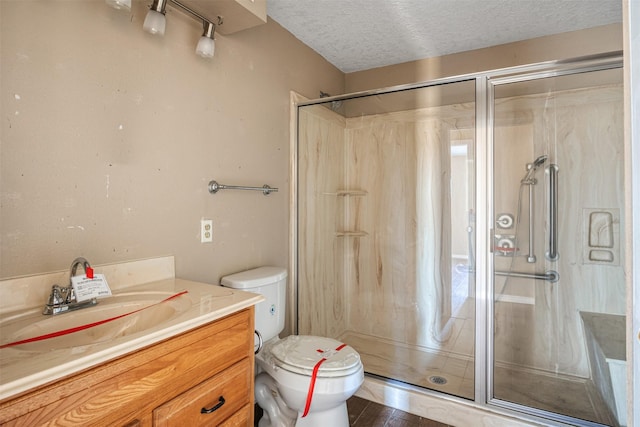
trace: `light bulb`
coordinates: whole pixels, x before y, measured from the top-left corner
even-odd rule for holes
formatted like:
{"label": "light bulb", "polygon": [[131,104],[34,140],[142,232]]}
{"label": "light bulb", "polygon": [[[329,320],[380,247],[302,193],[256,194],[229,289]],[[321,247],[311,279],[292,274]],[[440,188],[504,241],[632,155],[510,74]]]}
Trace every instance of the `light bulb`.
{"label": "light bulb", "polygon": [[211,58],[214,56],[215,46],[214,37],[215,29],[215,25],[207,20],[203,20],[203,32],[202,36],[199,40],[196,49],[196,54],[204,58]]}
{"label": "light bulb", "polygon": [[115,9],[125,9],[130,10],[131,8],[131,0],[105,0],[106,4],[107,4]]}
{"label": "light bulb", "polygon": [[215,47],[215,43],[213,39],[205,36],[202,36],[199,40],[196,49],[196,53],[200,56],[204,58],[212,58],[214,55]]}
{"label": "light bulb", "polygon": [[143,29],[151,34],[156,35],[164,35],[165,31],[166,24],[166,20],[165,15],[159,12],[153,10],[149,10],[147,14],[143,25]]}

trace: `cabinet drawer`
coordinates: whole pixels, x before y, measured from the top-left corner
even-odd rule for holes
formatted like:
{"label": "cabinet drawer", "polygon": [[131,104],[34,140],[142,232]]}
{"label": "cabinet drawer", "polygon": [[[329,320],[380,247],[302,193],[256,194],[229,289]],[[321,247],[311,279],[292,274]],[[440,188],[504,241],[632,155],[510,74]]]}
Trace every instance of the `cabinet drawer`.
{"label": "cabinet drawer", "polygon": [[[153,411],[154,425],[159,427],[178,426],[215,426],[219,425],[251,401],[250,390],[251,390],[252,372],[251,359],[247,358],[239,362],[217,375],[208,379],[157,408]],[[200,413],[203,408],[209,409],[219,404],[218,409],[210,413]]]}
{"label": "cabinet drawer", "polygon": [[251,416],[254,409],[253,405],[247,403],[243,408],[224,421],[219,427],[241,427],[254,426],[251,422]]}

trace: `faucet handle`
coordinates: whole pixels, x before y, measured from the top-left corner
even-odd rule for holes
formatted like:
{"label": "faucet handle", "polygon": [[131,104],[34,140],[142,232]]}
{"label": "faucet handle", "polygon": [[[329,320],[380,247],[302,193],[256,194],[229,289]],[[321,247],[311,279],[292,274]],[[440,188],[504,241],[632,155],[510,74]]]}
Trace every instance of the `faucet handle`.
{"label": "faucet handle", "polygon": [[50,293],[47,305],[53,305],[60,304],[64,302],[64,299],[62,289],[59,285],[55,284],[54,284],[51,289],[51,293]]}
{"label": "faucet handle", "polygon": [[65,291],[64,302],[68,304],[71,303],[76,302],[75,290],[74,289],[72,285],[65,289]]}

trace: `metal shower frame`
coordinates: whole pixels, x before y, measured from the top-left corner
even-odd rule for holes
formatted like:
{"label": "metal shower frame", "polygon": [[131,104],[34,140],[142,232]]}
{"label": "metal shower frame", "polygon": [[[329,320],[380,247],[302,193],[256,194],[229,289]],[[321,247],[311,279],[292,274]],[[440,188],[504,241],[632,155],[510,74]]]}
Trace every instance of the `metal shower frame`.
{"label": "metal shower frame", "polygon": [[[292,96],[291,193],[291,215],[290,264],[293,293],[290,299],[294,303],[290,314],[294,332],[298,334],[298,231],[297,227],[298,219],[298,135],[297,120],[300,107],[334,102],[474,80],[475,84],[475,156],[476,180],[475,185],[476,225],[475,247],[482,250],[476,250],[475,265],[476,282],[475,301],[476,343],[475,347],[474,404],[492,411],[527,421],[544,422],[559,426],[567,423],[584,426],[600,426],[600,424],[580,420],[567,416],[552,413],[531,407],[493,398],[493,361],[494,275],[502,275],[494,270],[493,258],[490,254],[495,215],[492,204],[487,204],[485,200],[493,200],[493,150],[494,88],[500,85],[618,68],[622,68],[623,54],[620,50],[602,54],[563,60],[557,60],[435,79],[427,81],[310,100],[303,100],[299,97]],[[551,261],[557,254],[557,231],[556,226],[549,230],[549,249],[547,256]],[[448,395],[447,399],[469,404],[470,400]],[[557,215],[557,204],[551,201],[549,216]],[[547,272],[534,278],[545,280],[557,278]],[[430,394],[426,389],[404,385],[403,387]],[[551,185],[558,185],[555,176]],[[485,210],[477,208],[487,205]]]}

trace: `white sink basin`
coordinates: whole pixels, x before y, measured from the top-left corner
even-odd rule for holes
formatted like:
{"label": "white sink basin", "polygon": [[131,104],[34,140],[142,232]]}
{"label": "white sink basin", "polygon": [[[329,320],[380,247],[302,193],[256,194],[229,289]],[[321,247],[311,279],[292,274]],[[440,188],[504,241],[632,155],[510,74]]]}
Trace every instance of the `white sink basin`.
{"label": "white sink basin", "polygon": [[[191,299],[185,295],[166,300],[175,294],[167,292],[131,292],[119,294],[100,300],[96,306],[53,316],[41,314],[41,308],[7,316],[0,320],[0,345],[3,345],[85,326],[106,320],[105,323],[59,336],[11,346],[18,350],[32,352],[44,352],[64,348],[81,347],[112,340],[116,338],[137,333],[156,326],[179,315],[191,307]],[[118,316],[124,316],[114,320],[109,320]]]}

